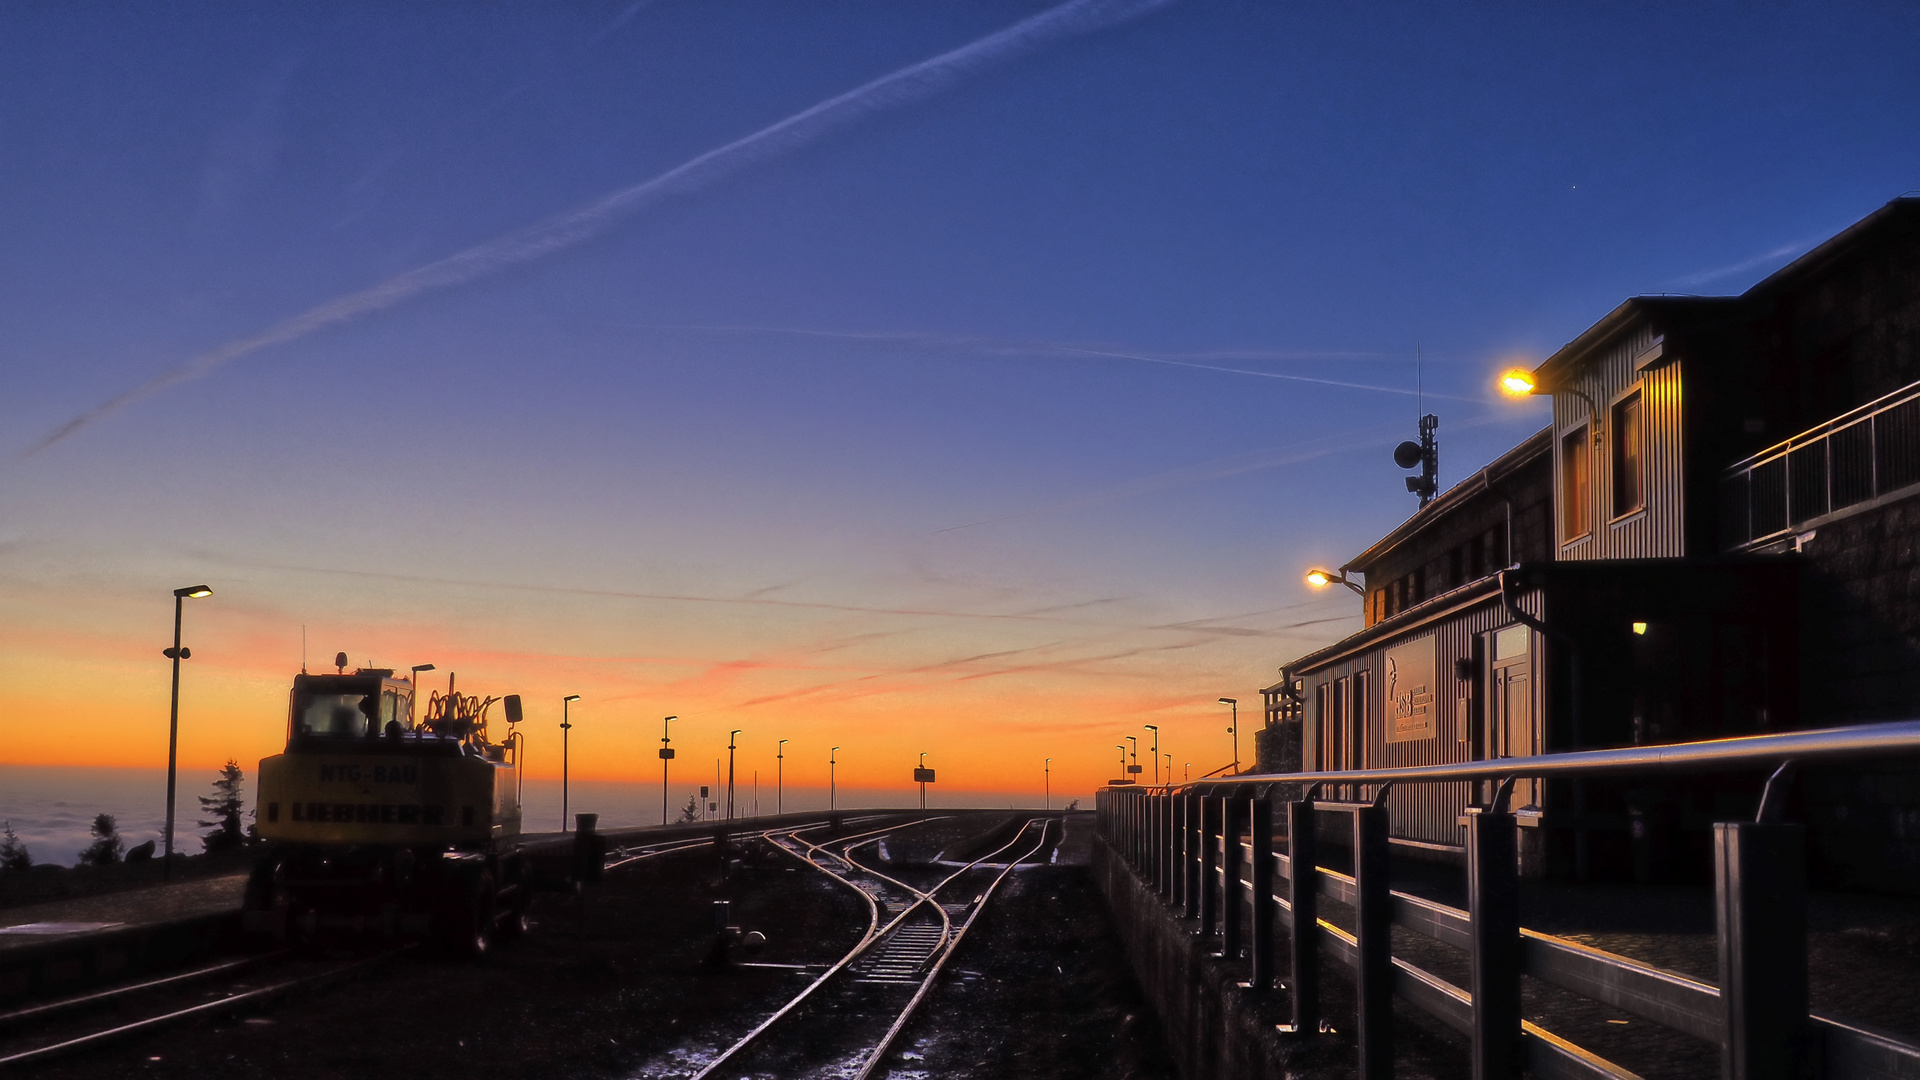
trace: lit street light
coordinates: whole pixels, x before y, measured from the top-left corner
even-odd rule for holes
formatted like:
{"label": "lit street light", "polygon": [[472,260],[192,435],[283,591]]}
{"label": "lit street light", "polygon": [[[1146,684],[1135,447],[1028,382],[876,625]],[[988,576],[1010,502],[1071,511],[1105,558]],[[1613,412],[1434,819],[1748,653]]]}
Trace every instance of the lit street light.
{"label": "lit street light", "polygon": [[780,739],[777,745],[777,755],[776,814],[783,813],[783,774],[784,746],[790,739]]}
{"label": "lit street light", "polygon": [[1147,724],[1143,728],[1153,732],[1153,747],[1152,756],[1155,770],[1154,777],[1154,782],[1157,787],[1160,782],[1159,737],[1159,729],[1157,725]]}
{"label": "lit street light", "polygon": [[835,770],[837,762],[837,750],[841,747],[835,746],[830,749],[830,811],[836,809],[837,801],[836,775]]}
{"label": "lit street light", "polygon": [[1349,579],[1344,570],[1336,573],[1317,568],[1307,571],[1304,579],[1308,585],[1318,590],[1332,584],[1340,584],[1364,596],[1365,592],[1363,586]]}
{"label": "lit street light", "polygon": [[201,598],[211,595],[211,589],[204,584],[172,590],[176,600],[174,644],[170,649],[164,650],[163,654],[172,660],[172,680],[164,847],[163,880],[170,880],[175,814],[178,712],[180,661],[190,657],[190,650],[181,645],[183,598]]}
{"label": "lit street light", "polygon": [[659,752],[662,763],[663,776],[662,797],[662,825],[667,825],[669,810],[668,779],[668,763],[676,754],[670,747],[668,733],[670,722],[679,717],[675,716],[666,716],[663,721],[662,747]]}
{"label": "lit street light", "polygon": [[1131,760],[1132,764],[1127,770],[1128,779],[1138,780],[1142,771],[1138,764],[1138,741],[1136,736],[1129,735],[1125,737],[1132,746]]}
{"label": "lit street light", "polygon": [[580,695],[569,695],[563,698],[563,721],[560,726],[563,732],[563,796],[562,833],[568,832],[569,790],[569,751],[568,747],[570,732],[569,710],[571,702],[580,700]]}
{"label": "lit street light", "polygon": [[1218,698],[1219,703],[1229,704],[1233,710],[1233,719],[1229,731],[1233,736],[1233,766],[1236,776],[1240,771],[1237,743],[1237,699],[1226,697]]}

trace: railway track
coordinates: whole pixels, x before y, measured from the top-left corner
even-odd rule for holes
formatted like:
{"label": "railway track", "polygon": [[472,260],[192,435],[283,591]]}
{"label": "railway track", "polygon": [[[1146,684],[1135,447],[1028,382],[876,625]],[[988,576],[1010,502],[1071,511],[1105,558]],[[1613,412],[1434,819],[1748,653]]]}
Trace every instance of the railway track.
{"label": "railway track", "polygon": [[1018,863],[1044,850],[1054,819],[1029,819],[1008,843],[946,874],[922,889],[860,861],[857,853],[902,830],[895,826],[815,844],[802,835],[808,828],[769,837],[778,847],[858,893],[866,903],[868,930],[844,956],[755,1028],[702,1066],[692,1080],[722,1080],[757,1076],[867,1078],[877,1075],[898,1036],[926,999],[963,937],[1002,881]]}
{"label": "railway track", "polygon": [[316,988],[402,954],[414,946],[404,945],[342,960],[313,959],[290,949],[222,961],[163,976],[0,1013],[0,1070],[11,1071],[209,1015],[226,1013],[304,989]]}
{"label": "railway track", "polygon": [[[417,948],[416,942],[340,959],[317,957],[300,949],[285,949],[219,960],[150,978],[0,1012],[0,1075],[13,1074],[36,1065],[177,1025],[258,1006],[298,991],[318,989]],[[674,853],[713,845],[710,837],[617,847],[609,851],[602,869],[612,871]],[[740,834],[742,838],[790,832],[784,829]]]}

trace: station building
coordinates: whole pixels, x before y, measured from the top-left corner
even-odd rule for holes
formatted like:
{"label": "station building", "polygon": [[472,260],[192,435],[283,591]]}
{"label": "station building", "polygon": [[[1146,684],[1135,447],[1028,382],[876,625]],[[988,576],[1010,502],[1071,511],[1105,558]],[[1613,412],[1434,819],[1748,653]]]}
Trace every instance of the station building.
{"label": "station building", "polygon": [[[1267,688],[1263,771],[1407,766],[1678,741],[1920,716],[1920,198],[1892,202],[1736,297],[1637,297],[1623,303],[1532,371],[1535,392],[1552,395],[1552,423],[1434,500],[1339,569],[1359,595],[1365,628],[1281,667],[1282,680]],[[1759,786],[1747,775],[1652,785],[1522,781],[1515,790],[1526,874],[1658,879],[1675,866],[1706,866],[1707,823],[1750,813]],[[1800,797],[1829,876],[1920,890],[1920,785],[1908,770],[1809,774]],[[1387,795],[1396,844],[1446,858],[1463,851],[1462,813],[1490,793],[1459,784],[1398,786]]]}

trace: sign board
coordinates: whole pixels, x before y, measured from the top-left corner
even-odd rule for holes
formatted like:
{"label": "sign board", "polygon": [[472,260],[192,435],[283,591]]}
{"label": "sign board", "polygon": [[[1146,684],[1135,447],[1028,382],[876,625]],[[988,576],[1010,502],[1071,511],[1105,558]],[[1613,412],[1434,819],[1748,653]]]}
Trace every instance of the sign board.
{"label": "sign board", "polygon": [[914,781],[921,783],[930,783],[935,781],[935,770],[928,768],[917,768],[914,769]]}
{"label": "sign board", "polygon": [[1384,699],[1384,735],[1387,744],[1428,739],[1435,737],[1436,639],[1430,635],[1386,650],[1385,658]]}
{"label": "sign board", "polygon": [[671,748],[662,748],[659,752],[659,757],[663,759],[671,759],[675,757],[675,750]]}
{"label": "sign board", "polygon": [[1138,774],[1143,771],[1143,767],[1139,765],[1136,764],[1128,766],[1127,770],[1129,774]]}
{"label": "sign board", "polygon": [[699,790],[699,794],[702,799],[706,799],[709,798],[709,787],[705,785],[702,785]]}

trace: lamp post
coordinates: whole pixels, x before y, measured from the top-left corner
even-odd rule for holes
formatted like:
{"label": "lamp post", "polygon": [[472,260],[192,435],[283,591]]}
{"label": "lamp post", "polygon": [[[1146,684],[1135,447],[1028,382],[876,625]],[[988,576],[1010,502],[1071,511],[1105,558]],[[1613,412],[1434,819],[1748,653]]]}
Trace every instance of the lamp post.
{"label": "lamp post", "polygon": [[916,771],[916,776],[920,777],[920,809],[923,815],[926,809],[926,785],[924,760],[927,752],[920,752],[918,765]]}
{"label": "lamp post", "polygon": [[670,722],[678,716],[666,716],[663,721],[662,747],[659,752],[662,763],[663,776],[662,797],[662,825],[667,825],[669,812],[668,805],[669,800],[668,787],[668,763],[674,756],[674,751],[669,747],[670,739],[668,735]]}
{"label": "lamp post", "polygon": [[408,705],[408,722],[410,727],[414,725],[416,714],[417,690],[421,673],[435,670],[435,664],[414,665],[410,668],[413,690],[410,695]]}
{"label": "lamp post", "polygon": [[837,750],[841,747],[835,746],[830,749],[830,812],[837,808],[836,766],[837,762]]}
{"label": "lamp post", "polygon": [[1237,744],[1237,699],[1226,697],[1219,697],[1219,703],[1229,704],[1232,708],[1232,723],[1229,730],[1233,737],[1233,765],[1236,776],[1240,771]]}
{"label": "lamp post", "polygon": [[1125,737],[1131,745],[1131,766],[1127,771],[1128,778],[1138,782],[1141,772],[1137,759],[1138,741],[1137,737],[1129,735]]}
{"label": "lamp post", "polygon": [[1143,728],[1153,732],[1153,739],[1152,756],[1155,769],[1155,785],[1158,786],[1160,782],[1160,759],[1158,738],[1159,734],[1159,729],[1157,725],[1147,724]]}
{"label": "lamp post", "polygon": [[777,746],[776,814],[783,813],[783,772],[784,746],[790,739],[780,739]]}
{"label": "lamp post", "polygon": [[1126,783],[1131,782],[1130,776],[1127,770],[1127,763],[1126,746],[1123,744],[1117,744],[1116,748],[1119,752],[1120,764],[1120,783]]}
{"label": "lamp post", "polygon": [[1043,782],[1045,794],[1045,808],[1050,811],[1050,758],[1046,758],[1043,763]]}
{"label": "lamp post", "polygon": [[568,760],[568,746],[570,730],[569,711],[571,702],[581,699],[579,695],[569,695],[563,698],[563,721],[560,726],[563,732],[563,796],[562,833],[568,832],[569,791]]}
{"label": "lamp post", "polygon": [[744,729],[734,729],[730,731],[727,780],[727,819],[730,823],[735,818],[735,763],[736,737]]}
{"label": "lamp post", "polygon": [[1190,777],[1191,763],[1184,763],[1183,776],[1183,782],[1190,781]]}
{"label": "lamp post", "polygon": [[172,679],[164,847],[163,880],[170,880],[176,796],[178,706],[181,661],[190,657],[190,650],[181,645],[183,602],[185,598],[201,598],[211,594],[211,589],[206,584],[175,589],[175,625],[173,646],[162,653],[172,661]]}

